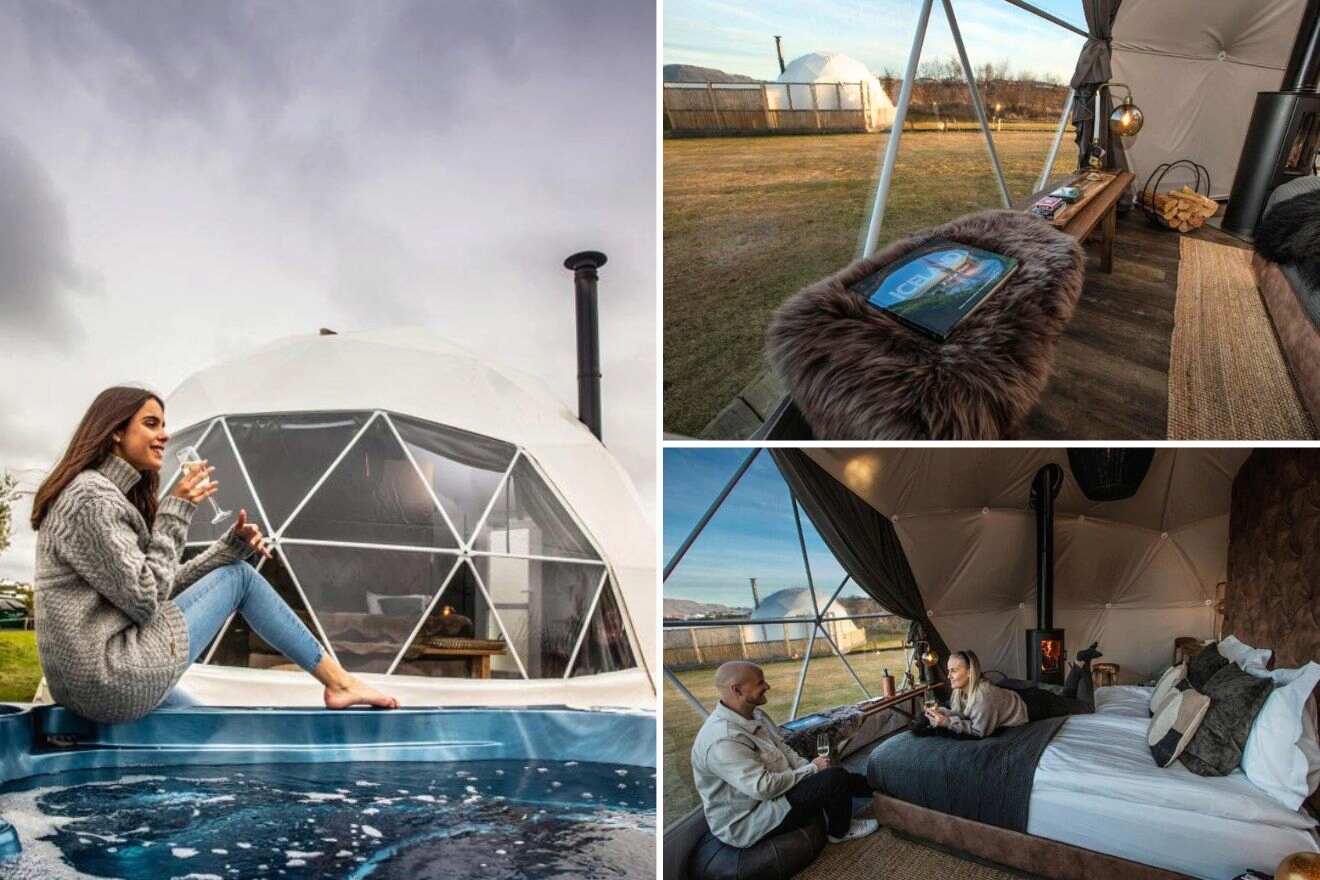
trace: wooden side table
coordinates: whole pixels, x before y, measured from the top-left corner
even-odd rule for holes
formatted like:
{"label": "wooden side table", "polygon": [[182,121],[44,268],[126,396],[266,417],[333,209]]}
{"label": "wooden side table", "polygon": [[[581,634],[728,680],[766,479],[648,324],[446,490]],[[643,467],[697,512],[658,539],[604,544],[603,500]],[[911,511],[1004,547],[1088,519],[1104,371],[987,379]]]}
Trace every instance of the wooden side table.
{"label": "wooden side table", "polygon": [[1194,637],[1176,637],[1174,643],[1172,665],[1177,665],[1192,658],[1201,652],[1205,647],[1200,640]]}
{"label": "wooden side table", "polygon": [[1092,663],[1092,673],[1093,683],[1095,687],[1114,686],[1117,676],[1121,668],[1119,664],[1110,662]]}
{"label": "wooden side table", "polygon": [[[1110,172],[1115,175],[1100,192],[1090,198],[1074,213],[1068,216],[1062,224],[1055,227],[1072,236],[1080,243],[1084,242],[1099,224],[1102,230],[1101,271],[1111,273],[1114,240],[1116,236],[1116,212],[1119,199],[1135,177],[1131,171]],[[1055,183],[1031,195],[1016,206],[1025,211],[1039,198],[1065,184]]]}

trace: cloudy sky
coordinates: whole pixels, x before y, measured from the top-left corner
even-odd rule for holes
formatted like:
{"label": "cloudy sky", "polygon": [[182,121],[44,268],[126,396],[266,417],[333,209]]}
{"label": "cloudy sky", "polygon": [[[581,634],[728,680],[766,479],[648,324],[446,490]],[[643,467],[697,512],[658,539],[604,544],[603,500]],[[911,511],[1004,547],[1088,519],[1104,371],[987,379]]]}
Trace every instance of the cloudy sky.
{"label": "cloudy sky", "polygon": [[[289,334],[418,325],[545,379],[561,398],[577,406],[572,281],[561,260],[578,249],[601,249],[610,257],[600,276],[605,438],[632,476],[649,508],[655,496],[656,395],[655,4],[649,0],[342,2],[106,2],[102,0],[10,0],[0,5],[0,307],[0,464],[34,489],[95,393],[112,383],[146,384],[167,394],[194,370]],[[17,505],[14,544],[0,559],[0,577],[31,577],[33,546],[26,499]]]}
{"label": "cloudy sky", "polygon": [[[785,0],[665,0],[663,63],[696,64],[772,81],[779,73],[773,37],[782,35],[786,61],[816,50],[840,51],[863,61],[877,75],[887,68],[901,77],[910,49],[921,4],[916,0],[829,0],[808,4]],[[1066,82],[1071,76],[1084,39],[1002,0],[958,0],[954,7],[968,55],[975,66],[1007,60],[1015,73],[1053,74]],[[956,49],[940,2],[933,9],[921,58],[956,57]],[[1085,30],[1081,0],[1032,0],[1036,6]]]}

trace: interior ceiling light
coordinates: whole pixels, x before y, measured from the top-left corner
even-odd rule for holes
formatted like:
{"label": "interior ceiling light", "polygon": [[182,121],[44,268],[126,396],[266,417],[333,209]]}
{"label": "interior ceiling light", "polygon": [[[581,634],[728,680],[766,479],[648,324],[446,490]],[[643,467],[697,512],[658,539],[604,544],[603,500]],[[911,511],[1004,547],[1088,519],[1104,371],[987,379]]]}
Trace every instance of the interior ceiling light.
{"label": "interior ceiling light", "polygon": [[1068,449],[1067,454],[1072,475],[1086,497],[1092,501],[1103,502],[1120,500],[1131,497],[1137,492],[1153,461],[1154,450],[1149,448],[1126,448],[1094,448]]}

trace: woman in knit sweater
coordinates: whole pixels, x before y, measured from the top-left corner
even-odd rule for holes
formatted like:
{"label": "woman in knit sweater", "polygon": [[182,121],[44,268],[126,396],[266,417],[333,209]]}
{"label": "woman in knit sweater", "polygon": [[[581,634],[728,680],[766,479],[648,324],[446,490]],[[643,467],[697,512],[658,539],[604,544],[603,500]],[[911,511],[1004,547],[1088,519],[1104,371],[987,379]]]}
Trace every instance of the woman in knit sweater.
{"label": "woman in knit sweater", "polygon": [[36,631],[40,661],[53,698],[89,719],[111,722],[139,719],[161,704],[231,614],[240,613],[256,633],[324,684],[324,704],[333,710],[359,704],[395,709],[397,701],[364,685],[331,658],[271,586],[246,560],[258,554],[270,557],[258,525],[247,522],[243,510],[227,533],[186,564],[179,564],[189,524],[198,504],[217,490],[205,461],[184,473],[168,497],[157,502],[163,451],[168,438],[161,398],[140,388],[113,387],[99,394],[82,419],[64,455],[35,494],[31,522],[38,534],[35,601]]}
{"label": "woman in knit sweater", "polygon": [[991,735],[1000,727],[1016,726],[1044,718],[1095,712],[1090,662],[1101,655],[1095,643],[1077,655],[1084,664],[1072,666],[1062,696],[1036,686],[1016,690],[995,686],[983,678],[980,662],[975,652],[968,650],[951,653],[947,666],[949,682],[952,691],[948,710],[937,706],[926,710],[924,720],[931,728],[947,730],[955,734],[979,738]]}

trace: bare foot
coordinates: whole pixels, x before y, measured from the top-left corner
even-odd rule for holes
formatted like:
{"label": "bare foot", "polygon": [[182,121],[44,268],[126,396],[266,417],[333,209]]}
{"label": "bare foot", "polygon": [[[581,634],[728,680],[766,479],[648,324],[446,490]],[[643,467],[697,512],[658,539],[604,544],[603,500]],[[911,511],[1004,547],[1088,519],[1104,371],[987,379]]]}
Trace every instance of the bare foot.
{"label": "bare foot", "polygon": [[328,709],[342,709],[355,705],[367,705],[390,709],[398,708],[397,698],[385,695],[353,678],[347,687],[337,688],[327,687],[324,692],[324,703]]}

